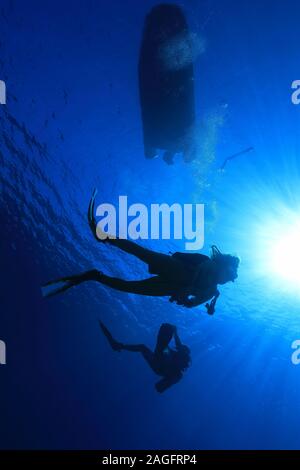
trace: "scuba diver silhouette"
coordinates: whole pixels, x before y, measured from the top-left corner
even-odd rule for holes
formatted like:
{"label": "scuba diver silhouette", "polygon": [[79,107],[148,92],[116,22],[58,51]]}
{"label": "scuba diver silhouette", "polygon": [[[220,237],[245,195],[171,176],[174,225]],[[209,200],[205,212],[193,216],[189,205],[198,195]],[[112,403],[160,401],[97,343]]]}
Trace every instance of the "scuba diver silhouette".
{"label": "scuba diver silhouette", "polygon": [[44,296],[49,297],[65,291],[85,281],[95,281],[120,291],[142,295],[153,296],[168,296],[170,301],[189,308],[195,307],[212,299],[210,303],[206,303],[207,313],[214,314],[216,301],[220,294],[217,288],[217,284],[224,284],[237,278],[237,272],[239,264],[239,258],[228,254],[222,254],[216,246],[212,246],[211,257],[197,253],[176,253],[168,255],[144,248],[127,239],[111,238],[100,239],[97,235],[94,211],[96,191],[94,191],[88,209],[88,221],[93,234],[98,242],[107,243],[135,256],[148,265],[149,273],[156,276],[145,279],[133,281],[120,279],[106,275],[97,269],[93,269],[78,275],[63,277],[47,283],[42,287],[64,283]]}
{"label": "scuba diver silhouette", "polygon": [[[180,339],[177,333],[177,328],[173,325],[166,323],[161,325],[157,338],[157,344],[153,353],[148,347],[143,344],[124,344],[116,341],[103,323],[99,321],[100,326],[109,343],[113,350],[119,352],[123,350],[141,353],[145,360],[153,371],[163,378],[155,384],[155,388],[159,393],[163,393],[167,389],[181,380],[183,376],[183,372],[189,367],[191,360],[189,348],[181,343]],[[173,338],[175,342],[175,349],[170,348],[169,344]]]}

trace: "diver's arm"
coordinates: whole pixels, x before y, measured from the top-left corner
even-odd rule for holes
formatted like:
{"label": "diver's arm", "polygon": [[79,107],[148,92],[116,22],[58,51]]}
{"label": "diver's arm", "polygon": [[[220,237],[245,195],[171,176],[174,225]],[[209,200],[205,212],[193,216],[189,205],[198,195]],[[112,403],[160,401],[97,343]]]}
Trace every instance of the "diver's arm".
{"label": "diver's arm", "polygon": [[164,392],[173,385],[179,382],[182,378],[182,373],[180,373],[176,376],[171,378],[167,378],[165,377],[155,384],[155,389],[156,387],[157,392],[162,393]]}
{"label": "diver's arm", "polygon": [[209,315],[213,315],[215,312],[215,307],[217,300],[220,295],[220,293],[217,289],[217,291],[210,303],[206,303],[205,307],[207,308],[207,312]]}

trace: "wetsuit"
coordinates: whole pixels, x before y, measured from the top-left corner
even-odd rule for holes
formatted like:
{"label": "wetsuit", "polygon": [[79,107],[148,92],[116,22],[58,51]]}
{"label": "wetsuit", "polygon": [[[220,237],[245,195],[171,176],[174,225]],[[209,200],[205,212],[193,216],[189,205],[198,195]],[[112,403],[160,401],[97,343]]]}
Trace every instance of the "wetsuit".
{"label": "wetsuit", "polygon": [[148,265],[149,274],[155,274],[155,276],[145,279],[132,281],[113,277],[106,275],[95,269],[86,272],[78,275],[61,278],[51,282],[45,285],[55,284],[59,282],[65,282],[66,284],[47,295],[48,296],[67,290],[69,288],[86,281],[96,281],[120,291],[142,295],[153,296],[166,296],[170,297],[170,301],[174,301],[181,305],[189,307],[194,307],[211,299],[217,292],[217,285],[214,274],[214,262],[209,258],[204,255],[196,254],[175,253],[173,256],[160,253],[144,248],[137,244],[127,239],[106,239],[105,243],[108,243],[126,252],[135,256]]}

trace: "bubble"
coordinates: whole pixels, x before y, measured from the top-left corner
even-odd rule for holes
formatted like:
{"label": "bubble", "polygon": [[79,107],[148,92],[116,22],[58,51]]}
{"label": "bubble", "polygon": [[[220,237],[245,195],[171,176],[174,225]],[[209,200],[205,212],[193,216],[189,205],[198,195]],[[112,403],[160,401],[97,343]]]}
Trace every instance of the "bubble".
{"label": "bubble", "polygon": [[200,54],[204,53],[206,46],[205,40],[196,33],[190,33],[186,32],[175,36],[161,45],[159,52],[159,57],[166,69],[172,71],[177,71],[192,65]]}

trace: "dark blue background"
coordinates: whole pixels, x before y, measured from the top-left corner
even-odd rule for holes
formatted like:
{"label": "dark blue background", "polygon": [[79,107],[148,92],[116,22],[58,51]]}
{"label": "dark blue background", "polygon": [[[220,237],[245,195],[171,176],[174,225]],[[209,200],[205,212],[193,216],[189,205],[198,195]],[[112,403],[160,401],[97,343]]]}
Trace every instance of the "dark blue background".
{"label": "dark blue background", "polygon": [[[138,93],[137,64],[144,16],[156,2],[147,0],[79,1],[1,1],[0,79],[7,81],[7,107],[0,107],[1,274],[0,337],[7,345],[7,365],[0,368],[0,448],[69,448],[84,449],[171,448],[175,449],[254,448],[298,448],[300,368],[291,364],[291,342],[299,337],[299,299],[296,292],[273,276],[266,249],[272,241],[269,224],[278,219],[283,232],[287,213],[299,211],[299,140],[300,108],[291,104],[291,82],[299,77],[299,2],[262,0],[182,1],[191,29],[207,44],[195,67],[199,131],[203,144],[199,160],[189,166],[180,161],[170,168],[161,160],[144,160]],[[96,267],[108,273],[129,278],[145,277],[147,270],[134,259],[111,248],[95,244],[84,218],[93,186],[99,188],[98,201],[116,203],[119,195],[128,195],[129,202],[206,203],[205,253],[214,242],[223,250],[240,254],[242,261],[238,283],[224,287],[215,318],[206,316],[202,307],[191,311],[169,304],[166,299],[141,298],[112,291],[92,283],[75,288],[64,295],[44,300],[39,286],[50,279]],[[137,355],[112,353],[98,329],[97,318],[103,319],[120,340],[154,344],[156,332],[163,321],[175,322],[184,341],[192,348],[193,362],[183,381],[161,396],[153,388],[156,378]],[[228,163],[225,174],[217,171],[225,157],[252,145],[256,151]],[[148,241],[143,244],[161,251],[184,250],[184,243]]]}

